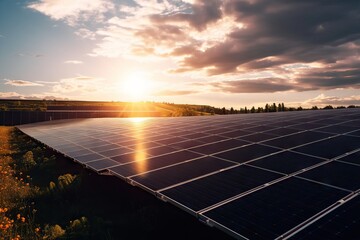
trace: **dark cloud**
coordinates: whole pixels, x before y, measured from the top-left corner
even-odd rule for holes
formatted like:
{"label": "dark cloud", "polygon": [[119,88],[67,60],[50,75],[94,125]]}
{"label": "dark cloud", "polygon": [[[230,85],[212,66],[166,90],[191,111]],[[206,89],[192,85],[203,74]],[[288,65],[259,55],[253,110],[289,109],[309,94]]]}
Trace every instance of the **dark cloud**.
{"label": "dark cloud", "polygon": [[344,60],[358,57],[360,53],[360,1],[310,1],[280,0],[272,1],[228,0],[222,2],[223,16],[234,16],[237,22],[242,23],[244,27],[233,30],[225,40],[204,51],[193,51],[190,55],[188,51],[174,51],[174,55],[183,53],[187,56],[182,60],[178,69],[172,72],[181,72],[195,70],[206,69],[209,75],[214,75],[250,71],[269,70],[280,73],[281,68],[287,64],[314,63],[322,64],[324,67],[298,73],[292,79],[284,80],[285,83],[289,80],[297,82],[296,86],[290,84],[279,84],[268,79],[230,82],[223,88],[233,92],[262,92],[285,91],[291,89],[299,91],[314,89],[327,89],[345,87],[359,88],[360,76],[358,70],[360,66],[358,61],[351,67],[343,65]]}
{"label": "dark cloud", "polygon": [[221,91],[231,93],[270,93],[284,91],[295,90],[299,90],[295,85],[288,83],[285,79],[277,78],[264,78],[262,79],[244,80],[232,81],[228,81],[216,82],[212,83],[212,86]]}
{"label": "dark cloud", "polygon": [[151,20],[155,23],[160,24],[158,23],[177,22],[186,22],[193,27],[199,31],[204,30],[209,23],[215,22],[222,17],[222,13],[220,8],[222,3],[222,0],[210,0],[202,1],[204,0],[199,0],[191,5],[190,13],[178,13],[171,15],[155,15],[151,16]]}
{"label": "dark cloud", "polygon": [[307,73],[300,75],[297,80],[297,85],[308,86],[313,90],[324,89],[345,88],[349,88],[360,89],[360,69],[330,69],[322,70],[316,69],[318,70],[313,70]]}

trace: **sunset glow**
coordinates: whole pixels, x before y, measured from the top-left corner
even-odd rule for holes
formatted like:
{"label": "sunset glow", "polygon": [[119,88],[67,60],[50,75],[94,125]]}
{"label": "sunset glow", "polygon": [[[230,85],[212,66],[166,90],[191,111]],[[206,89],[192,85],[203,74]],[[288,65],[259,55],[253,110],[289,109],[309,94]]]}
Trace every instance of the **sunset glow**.
{"label": "sunset glow", "polygon": [[210,0],[118,0],[76,0],[70,1],[38,0],[16,1],[0,1],[0,98],[13,99],[58,99],[104,101],[149,101],[212,105],[218,107],[264,106],[265,103],[284,102],[289,106],[319,106],[360,104],[359,43],[359,4],[355,1],[314,1],[298,2],[294,1]]}
{"label": "sunset glow", "polygon": [[133,101],[146,100],[149,96],[151,94],[151,90],[152,88],[150,80],[145,73],[140,72],[136,72],[130,74],[123,79],[121,84],[120,87],[121,92]]}

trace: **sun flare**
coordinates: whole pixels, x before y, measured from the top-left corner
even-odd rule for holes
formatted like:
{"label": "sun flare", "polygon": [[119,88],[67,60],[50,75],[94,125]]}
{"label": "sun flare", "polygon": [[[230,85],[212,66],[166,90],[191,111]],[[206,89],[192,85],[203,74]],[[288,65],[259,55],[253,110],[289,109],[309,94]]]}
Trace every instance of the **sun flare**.
{"label": "sun flare", "polygon": [[151,85],[149,77],[144,73],[142,72],[135,72],[130,74],[124,79],[124,80],[121,87],[124,94],[125,95],[132,100],[145,100],[144,98],[148,97],[151,91]]}

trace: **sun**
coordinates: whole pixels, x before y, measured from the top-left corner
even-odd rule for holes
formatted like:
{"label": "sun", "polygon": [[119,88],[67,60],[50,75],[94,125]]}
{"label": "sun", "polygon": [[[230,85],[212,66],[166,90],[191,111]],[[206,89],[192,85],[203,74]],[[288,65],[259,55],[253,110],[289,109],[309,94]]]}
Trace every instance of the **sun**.
{"label": "sun", "polygon": [[146,73],[142,72],[133,72],[126,76],[121,85],[122,91],[124,95],[128,98],[133,101],[145,100],[146,97],[148,97],[151,91],[151,82],[149,77]]}

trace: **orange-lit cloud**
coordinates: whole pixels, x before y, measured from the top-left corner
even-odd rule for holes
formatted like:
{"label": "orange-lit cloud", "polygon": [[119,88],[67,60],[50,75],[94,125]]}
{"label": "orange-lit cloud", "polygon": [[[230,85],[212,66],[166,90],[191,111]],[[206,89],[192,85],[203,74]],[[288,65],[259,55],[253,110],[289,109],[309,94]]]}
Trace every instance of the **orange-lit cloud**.
{"label": "orange-lit cloud", "polygon": [[161,90],[163,91],[159,91],[154,94],[154,95],[159,96],[176,96],[187,95],[194,94],[198,93],[198,91],[188,90]]}
{"label": "orange-lit cloud", "polygon": [[303,105],[310,106],[315,106],[322,107],[328,105],[340,106],[341,105],[345,106],[352,105],[360,105],[360,95],[356,95],[347,97],[340,97],[332,96],[328,96],[324,94],[321,94],[316,97],[311,99],[306,100],[303,104]]}
{"label": "orange-lit cloud", "polygon": [[35,86],[43,86],[43,84],[33,82],[29,81],[21,80],[17,80],[5,79],[4,78],[5,82],[4,84],[14,86],[24,87]]}

